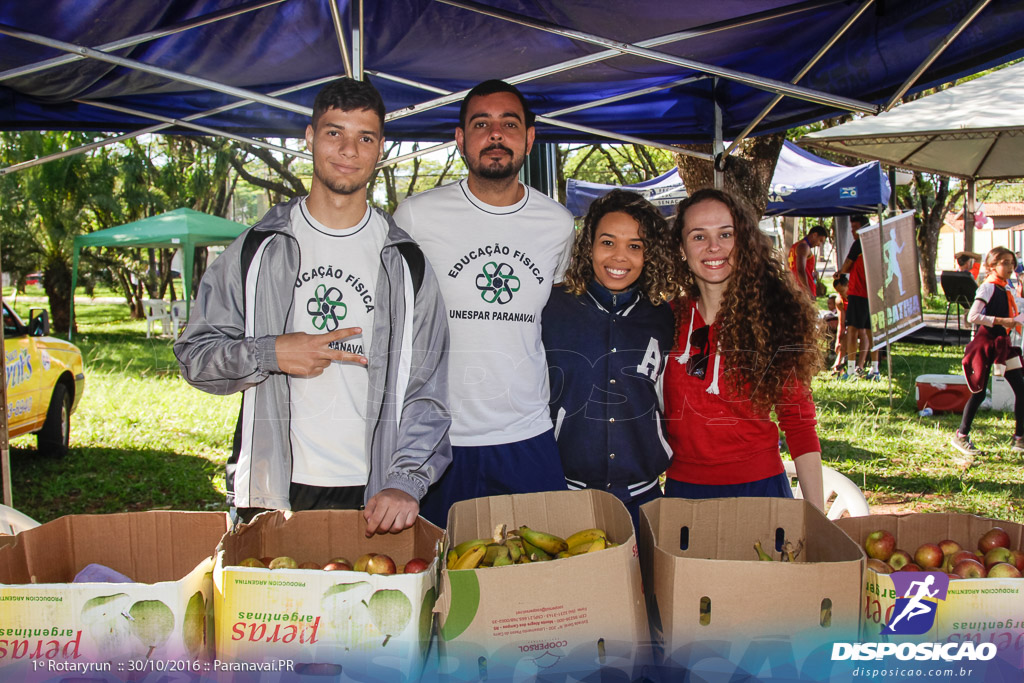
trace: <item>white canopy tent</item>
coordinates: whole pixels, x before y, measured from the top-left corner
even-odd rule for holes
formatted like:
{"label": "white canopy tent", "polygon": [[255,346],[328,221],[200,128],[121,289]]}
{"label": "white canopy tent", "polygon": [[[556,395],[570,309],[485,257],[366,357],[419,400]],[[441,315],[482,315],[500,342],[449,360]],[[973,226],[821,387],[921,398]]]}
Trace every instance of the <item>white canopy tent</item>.
{"label": "white canopy tent", "polygon": [[899,106],[885,113],[866,117],[804,136],[799,142],[803,146],[815,147],[905,168],[971,179],[1000,179],[1021,177],[1024,173],[1024,61],[945,90]]}
{"label": "white canopy tent", "polygon": [[978,179],[1003,179],[1024,177],[1024,61],[956,86],[902,105],[882,114],[866,117],[804,136],[798,141],[801,145],[883,162],[894,166],[964,178],[968,187],[965,210],[965,249],[972,251],[975,207],[975,184]]}

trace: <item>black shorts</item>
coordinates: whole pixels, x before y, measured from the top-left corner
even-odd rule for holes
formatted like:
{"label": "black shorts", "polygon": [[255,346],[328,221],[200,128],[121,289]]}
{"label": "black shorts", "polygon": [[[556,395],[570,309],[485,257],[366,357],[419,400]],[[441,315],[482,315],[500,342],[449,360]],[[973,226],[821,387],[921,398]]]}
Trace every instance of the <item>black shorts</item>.
{"label": "black shorts", "polygon": [[848,327],[870,330],[871,328],[870,312],[867,298],[853,295],[849,295],[848,299],[846,313],[846,322]]}
{"label": "black shorts", "polygon": [[[363,502],[365,486],[333,487],[321,487],[293,482],[290,484],[289,497],[290,506],[293,511],[317,509],[335,509],[358,510],[363,507]],[[239,519],[244,523],[248,523],[258,514],[268,510],[264,508],[237,508],[236,513]]]}

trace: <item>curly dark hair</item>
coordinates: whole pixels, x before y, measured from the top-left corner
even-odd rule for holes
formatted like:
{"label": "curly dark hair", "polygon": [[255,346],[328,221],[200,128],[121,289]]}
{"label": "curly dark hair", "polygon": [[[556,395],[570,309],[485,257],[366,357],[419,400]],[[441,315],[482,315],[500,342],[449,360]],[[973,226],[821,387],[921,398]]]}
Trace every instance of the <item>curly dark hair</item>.
{"label": "curly dark hair", "polygon": [[639,224],[639,234],[644,248],[642,272],[636,283],[640,291],[655,305],[673,299],[680,291],[678,280],[676,260],[677,248],[667,221],[654,205],[637,193],[624,190],[616,189],[594,201],[590,206],[582,228],[577,234],[573,246],[570,264],[564,276],[563,286],[574,295],[581,296],[595,276],[593,268],[593,245],[596,228],[603,217],[611,213],[620,212],[627,214]]}
{"label": "curly dark hair", "polygon": [[[708,188],[697,191],[679,204],[673,224],[673,235],[681,254],[686,211],[691,207],[704,201],[718,201],[728,209],[733,219],[734,244],[731,256],[732,268],[718,316],[720,346],[723,350],[724,380],[737,392],[751,391],[749,399],[756,409],[769,410],[781,398],[789,382],[795,380],[809,387],[812,379],[822,366],[823,360],[817,343],[820,322],[816,308],[775,254],[769,237],[760,230],[752,210],[745,201],[729,192]],[[680,278],[684,298],[699,299],[697,281],[685,260],[680,259]],[[676,309],[677,339],[684,311],[689,308],[679,305]]]}

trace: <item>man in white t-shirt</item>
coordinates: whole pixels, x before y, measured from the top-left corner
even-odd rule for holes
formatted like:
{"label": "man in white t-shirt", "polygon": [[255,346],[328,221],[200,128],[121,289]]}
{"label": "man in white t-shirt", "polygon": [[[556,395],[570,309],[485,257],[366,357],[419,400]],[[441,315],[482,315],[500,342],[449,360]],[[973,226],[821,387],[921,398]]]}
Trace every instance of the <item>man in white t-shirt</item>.
{"label": "man in white t-shirt", "polygon": [[185,380],[202,390],[220,394],[243,392],[242,406],[226,477],[229,501],[244,522],[266,509],[364,509],[368,534],[400,531],[414,524],[422,497],[451,461],[447,404],[447,325],[438,284],[417,245],[388,215],[367,205],[367,185],[383,149],[384,103],[371,84],[344,78],[326,85],[317,96],[305,139],[314,159],[310,195],[274,207],[216,259],[203,277],[187,329],[174,346]]}
{"label": "man in white t-shirt", "polygon": [[501,81],[487,81],[472,89],[463,101],[454,138],[469,170],[468,179],[410,197],[397,208],[394,219],[417,240],[438,277],[448,312],[451,335],[450,365],[453,465],[422,501],[422,514],[435,523],[445,525],[449,506],[459,500],[498,494],[566,489],[549,414],[547,366],[541,339],[541,314],[553,285],[561,279],[572,247],[573,223],[570,213],[558,203],[519,182],[518,174],[535,140],[534,116],[518,89]]}

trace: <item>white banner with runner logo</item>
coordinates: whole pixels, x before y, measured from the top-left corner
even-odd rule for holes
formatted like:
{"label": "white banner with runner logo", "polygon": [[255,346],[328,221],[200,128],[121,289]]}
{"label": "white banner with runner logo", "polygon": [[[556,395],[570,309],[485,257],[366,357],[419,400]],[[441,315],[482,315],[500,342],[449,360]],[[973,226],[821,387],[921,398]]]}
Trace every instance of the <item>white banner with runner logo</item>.
{"label": "white banner with runner logo", "polygon": [[871,349],[876,350],[924,326],[921,298],[921,286],[914,217],[912,212],[905,213],[886,219],[881,223],[862,228],[859,232],[863,255],[871,323]]}

